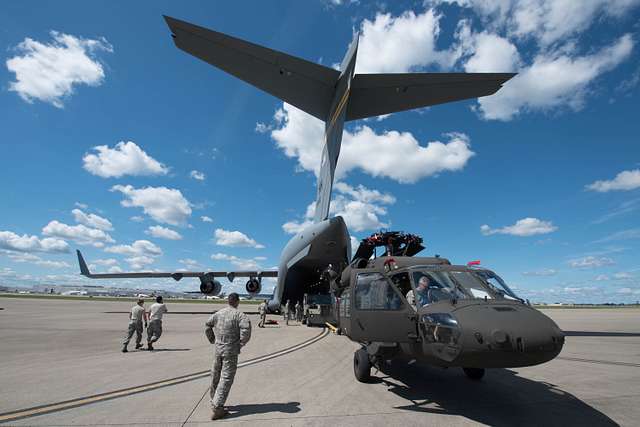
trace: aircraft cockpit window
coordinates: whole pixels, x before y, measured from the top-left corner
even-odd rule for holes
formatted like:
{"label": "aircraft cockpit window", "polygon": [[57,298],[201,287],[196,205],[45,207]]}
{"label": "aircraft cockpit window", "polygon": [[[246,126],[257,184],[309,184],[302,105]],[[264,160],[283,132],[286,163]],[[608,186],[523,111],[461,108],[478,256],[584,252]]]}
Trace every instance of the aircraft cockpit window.
{"label": "aircraft cockpit window", "polygon": [[508,287],[498,276],[488,271],[475,271],[471,272],[465,271],[452,271],[451,274],[456,281],[463,287],[471,293],[474,298],[521,300]]}
{"label": "aircraft cockpit window", "polygon": [[522,301],[506,284],[502,279],[493,273],[486,271],[479,271],[475,273],[483,280],[490,290],[498,299],[502,298],[512,300],[518,300]]}
{"label": "aircraft cockpit window", "polygon": [[379,273],[360,273],[357,277],[355,292],[355,308],[362,310],[396,310],[401,308],[402,304],[399,296],[393,287],[383,275]]}
{"label": "aircraft cockpit window", "polygon": [[407,294],[407,298],[413,306],[419,307],[443,300],[462,299],[466,298],[464,290],[459,288],[446,272],[428,271],[415,271],[413,275],[415,289]]}
{"label": "aircraft cockpit window", "polygon": [[455,281],[461,285],[473,298],[484,299],[494,299],[494,294],[490,293],[486,285],[479,277],[472,274],[466,271],[452,271],[451,274]]}
{"label": "aircraft cockpit window", "polygon": [[406,295],[412,289],[410,280],[409,275],[406,271],[402,273],[399,273],[392,276],[391,279],[393,283],[398,289],[402,295]]}

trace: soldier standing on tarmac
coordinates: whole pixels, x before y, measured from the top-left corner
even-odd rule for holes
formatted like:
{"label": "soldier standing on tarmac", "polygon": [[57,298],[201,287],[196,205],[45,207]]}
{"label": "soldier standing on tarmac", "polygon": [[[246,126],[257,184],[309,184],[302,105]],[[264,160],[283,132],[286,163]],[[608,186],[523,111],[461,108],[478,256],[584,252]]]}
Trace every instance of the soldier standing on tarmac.
{"label": "soldier standing on tarmac", "polygon": [[286,301],[284,308],[284,314],[283,314],[286,325],[290,324],[289,323],[290,315],[289,300]]}
{"label": "soldier standing on tarmac", "polygon": [[296,320],[299,322],[302,322],[303,315],[302,310],[302,306],[299,300],[296,304],[295,309]]}
{"label": "soldier standing on tarmac", "polygon": [[258,327],[263,328],[264,328],[266,320],[267,304],[267,300],[265,300],[259,305],[258,309],[260,317],[260,322],[258,323]]}
{"label": "soldier standing on tarmac", "polygon": [[124,353],[128,352],[127,347],[134,333],[136,334],[136,350],[144,346],[141,343],[142,340],[143,324],[144,319],[144,326],[147,327],[147,318],[148,316],[143,307],[144,303],[144,299],[138,299],[137,304],[131,309],[130,316],[126,338],[123,342],[122,352]]}
{"label": "soldier standing on tarmac", "polygon": [[148,350],[151,351],[153,350],[153,343],[157,341],[160,337],[162,333],[162,318],[164,313],[168,312],[166,306],[163,302],[163,297],[159,295],[156,299],[156,303],[151,306],[149,310],[149,315],[150,319],[149,324],[147,329],[148,341]]}
{"label": "soldier standing on tarmac", "polygon": [[235,376],[240,349],[250,340],[251,332],[251,324],[247,315],[237,309],[239,302],[239,297],[237,293],[231,293],[228,297],[228,306],[214,313],[205,324],[207,329],[206,334],[209,339],[212,330],[215,344],[213,362],[211,373],[210,401],[212,409],[212,421],[228,416],[228,411],[223,408]]}

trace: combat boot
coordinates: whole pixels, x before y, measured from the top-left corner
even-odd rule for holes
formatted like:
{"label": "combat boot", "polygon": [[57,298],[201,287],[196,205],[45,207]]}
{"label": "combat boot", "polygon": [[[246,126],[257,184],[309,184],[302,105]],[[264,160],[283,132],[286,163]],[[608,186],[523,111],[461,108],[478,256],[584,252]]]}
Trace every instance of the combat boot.
{"label": "combat boot", "polygon": [[136,347],[136,350],[141,348],[144,346],[140,343],[137,343],[135,349]]}
{"label": "combat boot", "polygon": [[121,351],[124,353],[128,352],[127,347],[128,346],[124,345]]}
{"label": "combat boot", "polygon": [[149,351],[153,351],[154,349],[152,345],[152,343],[148,343],[148,347],[147,350]]}
{"label": "combat boot", "polygon": [[229,411],[225,409],[224,410],[224,406],[219,408],[215,408],[212,413],[211,420],[217,420],[222,418],[228,415]]}

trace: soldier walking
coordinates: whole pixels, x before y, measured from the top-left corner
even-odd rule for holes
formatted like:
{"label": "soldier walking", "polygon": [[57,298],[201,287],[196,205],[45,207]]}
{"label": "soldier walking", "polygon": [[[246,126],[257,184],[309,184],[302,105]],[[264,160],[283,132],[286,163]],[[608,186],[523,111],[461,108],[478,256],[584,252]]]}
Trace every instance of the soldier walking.
{"label": "soldier walking", "polygon": [[215,341],[213,362],[211,372],[210,402],[212,410],[211,420],[216,420],[228,415],[228,411],[223,408],[235,377],[240,349],[249,341],[251,334],[251,324],[247,315],[237,309],[239,302],[239,297],[237,293],[231,293],[228,297],[228,306],[214,313],[205,324],[207,329],[206,333],[209,338],[211,330]]}
{"label": "soldier walking", "polygon": [[130,316],[126,338],[123,342],[122,352],[124,353],[128,352],[127,347],[134,333],[136,334],[136,350],[144,346],[141,343],[142,340],[143,324],[144,319],[144,326],[147,327],[147,314],[144,309],[144,299],[138,299],[137,304],[131,309]]}
{"label": "soldier walking", "polygon": [[264,328],[266,320],[267,308],[267,300],[265,300],[259,305],[258,309],[260,317],[260,321],[257,327]]}
{"label": "soldier walking", "polygon": [[148,350],[150,351],[154,350],[153,345],[159,339],[162,334],[162,320],[163,314],[168,312],[168,310],[163,302],[163,296],[158,296],[155,303],[151,306],[149,310],[149,314],[150,320],[147,328],[148,344]]}

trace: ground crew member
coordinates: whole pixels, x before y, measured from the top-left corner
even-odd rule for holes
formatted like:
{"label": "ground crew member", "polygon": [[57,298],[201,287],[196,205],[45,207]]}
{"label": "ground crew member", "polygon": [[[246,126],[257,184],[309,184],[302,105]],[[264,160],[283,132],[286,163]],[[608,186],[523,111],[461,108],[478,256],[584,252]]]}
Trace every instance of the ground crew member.
{"label": "ground crew member", "polygon": [[266,320],[267,308],[267,300],[265,300],[259,305],[258,309],[260,317],[260,321],[257,327],[264,328]]}
{"label": "ground crew member", "polygon": [[148,350],[151,351],[154,349],[152,344],[158,340],[162,334],[162,318],[164,313],[168,312],[166,306],[163,302],[163,296],[158,296],[155,303],[150,307],[149,312],[149,316],[150,320],[147,328],[148,344]]}
{"label": "ground crew member", "polygon": [[295,307],[296,319],[298,322],[302,322],[302,314],[303,316],[302,310],[302,306],[300,302],[301,301],[298,301]]}
{"label": "ground crew member", "polygon": [[285,304],[284,311],[284,319],[287,326],[289,323],[290,313],[289,304],[289,300],[287,300]]}
{"label": "ground crew member", "polygon": [[122,352],[124,353],[128,352],[127,347],[135,331],[136,334],[136,350],[144,346],[141,343],[142,340],[143,324],[144,319],[144,326],[147,327],[147,314],[144,309],[144,299],[138,299],[137,304],[131,309],[130,316],[126,338],[123,342]]}
{"label": "ground crew member", "polygon": [[[232,385],[237,368],[238,355],[241,348],[249,341],[251,334],[251,324],[247,315],[237,309],[239,302],[239,297],[237,293],[231,293],[228,297],[228,306],[214,313],[205,324],[207,329],[212,329],[215,342],[213,362],[211,372],[210,402],[212,409],[212,420],[216,420],[228,415],[228,411],[223,408]],[[211,335],[210,331],[206,331],[207,337]]]}

